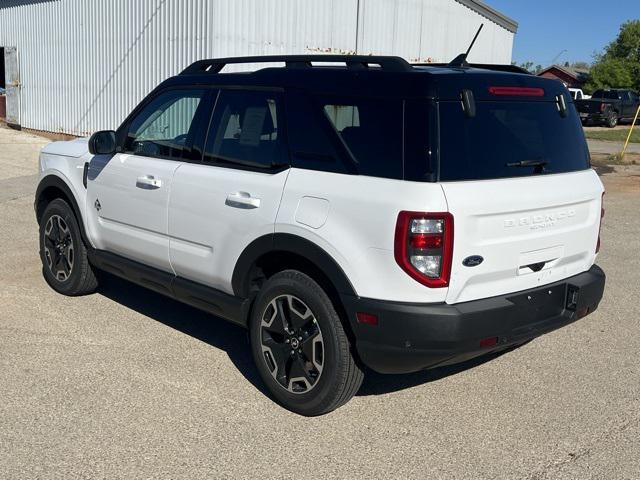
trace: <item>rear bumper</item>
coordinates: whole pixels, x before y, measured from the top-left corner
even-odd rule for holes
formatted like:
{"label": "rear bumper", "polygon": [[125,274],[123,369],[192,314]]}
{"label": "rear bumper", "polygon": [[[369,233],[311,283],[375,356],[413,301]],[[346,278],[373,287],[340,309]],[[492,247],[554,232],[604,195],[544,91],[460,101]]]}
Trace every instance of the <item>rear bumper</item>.
{"label": "rear bumper", "polygon": [[[445,304],[408,304],[346,296],[343,300],[356,340],[357,351],[364,364],[380,373],[408,373],[432,367],[456,363],[522,343],[573,322],[594,311],[602,298],[605,282],[605,273],[595,264],[589,271],[543,287],[501,296],[451,305]],[[378,316],[378,326],[357,323],[356,312],[364,312]],[[482,348],[480,342],[484,339],[495,339],[495,344]],[[568,303],[568,297],[574,298],[573,292],[577,292],[575,305]]]}

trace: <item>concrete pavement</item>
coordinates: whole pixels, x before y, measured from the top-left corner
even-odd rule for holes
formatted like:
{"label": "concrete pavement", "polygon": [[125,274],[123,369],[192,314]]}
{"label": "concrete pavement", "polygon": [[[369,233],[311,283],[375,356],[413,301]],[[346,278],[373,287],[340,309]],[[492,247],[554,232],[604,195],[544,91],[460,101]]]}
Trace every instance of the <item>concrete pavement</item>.
{"label": "concrete pavement", "polygon": [[609,276],[605,297],[597,312],[578,322],[492,360],[402,376],[369,375],[357,397],[340,410],[313,420],[286,412],[267,397],[253,365],[244,330],[117,279],[107,279],[97,294],[79,298],[60,297],[41,278],[36,225],[32,207],[38,148],[47,140],[0,128],[0,409],[0,477],[10,479],[49,478],[375,478],[636,479],[640,477],[640,407],[639,329],[640,237],[640,168],[631,166],[602,170],[607,190],[602,252],[598,262]]}

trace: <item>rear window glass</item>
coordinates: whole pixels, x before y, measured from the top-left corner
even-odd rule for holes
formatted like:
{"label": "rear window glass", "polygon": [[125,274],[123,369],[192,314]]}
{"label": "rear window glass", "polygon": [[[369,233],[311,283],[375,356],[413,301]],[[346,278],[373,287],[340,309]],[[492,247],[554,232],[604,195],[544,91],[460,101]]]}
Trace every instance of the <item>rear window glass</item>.
{"label": "rear window glass", "polygon": [[476,117],[470,118],[464,115],[460,102],[441,102],[439,107],[440,129],[440,159],[439,176],[441,181],[492,179],[532,175],[542,173],[562,173],[581,170],[589,168],[589,156],[584,136],[574,107],[568,108],[566,117],[561,116],[555,102],[476,102]]}
{"label": "rear window glass", "polygon": [[401,179],[403,175],[402,165],[403,161],[403,122],[402,101],[397,100],[366,98],[350,98],[346,101],[330,98],[320,98],[321,104],[324,114],[331,124],[347,150],[349,155],[354,163],[358,174],[372,176],[397,179]]}

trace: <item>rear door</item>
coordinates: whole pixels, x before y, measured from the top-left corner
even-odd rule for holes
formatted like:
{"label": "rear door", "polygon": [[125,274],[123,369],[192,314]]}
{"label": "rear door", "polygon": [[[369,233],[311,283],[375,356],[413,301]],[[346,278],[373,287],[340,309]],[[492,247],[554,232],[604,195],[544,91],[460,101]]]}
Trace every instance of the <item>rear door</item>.
{"label": "rear door", "polygon": [[638,100],[637,96],[635,92],[629,91],[624,91],[622,95],[622,112],[621,116],[625,118],[631,118],[635,116],[636,111],[638,107]]}
{"label": "rear door", "polygon": [[282,98],[280,91],[220,90],[210,125],[202,140],[205,144],[203,163],[184,163],[175,173],[170,202],[169,223],[171,263],[177,276],[232,293],[231,278],[237,260],[244,249],[256,238],[273,233],[275,221],[289,169],[288,155],[284,138]]}
{"label": "rear door", "polygon": [[169,200],[174,173],[180,165],[194,117],[206,91],[198,89],[171,89],[160,93],[150,100],[130,122],[122,152],[111,157],[95,156],[89,165],[87,205],[90,227],[97,248],[117,254],[171,273],[167,216]]}
{"label": "rear door", "polygon": [[[589,167],[588,151],[575,109],[568,108],[564,117],[555,102],[518,99],[477,102],[475,117],[464,116],[460,102],[441,102],[439,106],[440,126],[440,180],[450,211],[454,218],[454,247],[451,279],[446,302],[455,303],[489,297],[541,286],[587,270],[594,261],[600,217],[602,186],[596,174]],[[467,257],[482,256],[483,262],[464,262]]]}
{"label": "rear door", "polygon": [[631,109],[632,109],[630,91],[621,91],[620,98],[621,98],[620,115],[621,118],[626,118],[630,116]]}
{"label": "rear door", "polygon": [[632,107],[631,108],[630,117],[635,117],[635,116],[639,110],[640,104],[640,98],[636,92],[632,91],[633,92],[630,92],[631,99],[631,103]]}

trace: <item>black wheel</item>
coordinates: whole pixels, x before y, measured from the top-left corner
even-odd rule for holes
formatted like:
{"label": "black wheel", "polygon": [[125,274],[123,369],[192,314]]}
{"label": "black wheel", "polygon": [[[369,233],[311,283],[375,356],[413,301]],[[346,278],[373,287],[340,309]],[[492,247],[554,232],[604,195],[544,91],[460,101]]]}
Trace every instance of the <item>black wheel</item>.
{"label": "black wheel", "polygon": [[46,281],[54,290],[65,295],[74,296],[81,295],[93,292],[97,286],[97,280],[88,260],[86,247],[83,242],[77,221],[73,211],[63,199],[56,199],[47,205],[40,221],[40,255],[43,267],[43,274]]}
{"label": "black wheel", "polygon": [[618,123],[618,118],[616,113],[612,112],[607,119],[606,124],[607,128],[614,128]]}
{"label": "black wheel", "polygon": [[308,416],[320,415],[334,410],[349,401],[357,392],[362,382],[364,374],[351,353],[351,346],[334,306],[324,290],[310,277],[298,271],[288,270],[274,275],[264,284],[255,302],[250,321],[250,332],[252,352],[260,375],[275,399],[284,407],[294,412]]}

